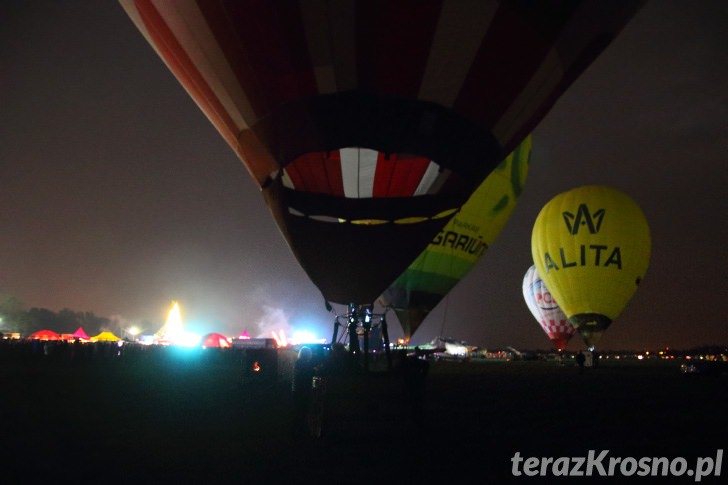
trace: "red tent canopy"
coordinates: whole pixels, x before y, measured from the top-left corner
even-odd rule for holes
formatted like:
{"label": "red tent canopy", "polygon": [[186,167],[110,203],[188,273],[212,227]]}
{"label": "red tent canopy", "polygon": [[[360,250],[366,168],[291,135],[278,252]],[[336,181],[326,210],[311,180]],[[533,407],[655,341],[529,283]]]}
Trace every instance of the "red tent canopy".
{"label": "red tent canopy", "polygon": [[29,336],[30,339],[45,340],[59,340],[61,336],[57,333],[49,330],[41,330],[34,333]]}
{"label": "red tent canopy", "polygon": [[231,347],[231,346],[228,340],[224,335],[217,333],[209,333],[202,338],[201,343],[202,348],[227,348]]}

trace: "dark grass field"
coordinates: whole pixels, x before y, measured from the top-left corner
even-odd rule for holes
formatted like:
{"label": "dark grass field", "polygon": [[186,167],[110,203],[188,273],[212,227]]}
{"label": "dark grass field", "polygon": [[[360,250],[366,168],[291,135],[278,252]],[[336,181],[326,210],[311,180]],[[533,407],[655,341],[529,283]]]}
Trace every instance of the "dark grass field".
{"label": "dark grass field", "polygon": [[[511,478],[511,458],[517,450],[524,456],[586,456],[589,450],[610,450],[610,456],[644,456],[687,457],[715,456],[718,448],[728,448],[728,376],[682,376],[677,361],[612,361],[579,374],[577,368],[549,362],[431,362],[420,423],[415,420],[400,377],[378,376],[329,379],[325,432],[321,439],[303,438],[292,432],[290,383],[283,381],[254,388],[241,385],[242,370],[239,359],[224,355],[169,351],[163,355],[79,360],[45,358],[41,355],[0,359],[0,456],[4,483],[43,483],[64,479],[77,483],[407,483],[503,483]],[[720,483],[728,474],[728,462],[720,478],[703,479],[703,483]],[[518,483],[540,483],[539,478],[520,477]],[[693,483],[692,477],[683,477],[666,483]],[[654,480],[634,477],[635,484]]]}

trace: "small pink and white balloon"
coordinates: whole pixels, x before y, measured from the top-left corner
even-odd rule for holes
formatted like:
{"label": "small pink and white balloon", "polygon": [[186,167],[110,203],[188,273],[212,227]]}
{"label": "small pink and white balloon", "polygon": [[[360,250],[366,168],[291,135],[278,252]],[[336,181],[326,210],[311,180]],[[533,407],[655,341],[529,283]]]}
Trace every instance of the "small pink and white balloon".
{"label": "small pink and white balloon", "polygon": [[536,266],[532,265],[525,274],[522,287],[524,298],[529,309],[556,348],[561,351],[565,348],[576,331],[538,274]]}

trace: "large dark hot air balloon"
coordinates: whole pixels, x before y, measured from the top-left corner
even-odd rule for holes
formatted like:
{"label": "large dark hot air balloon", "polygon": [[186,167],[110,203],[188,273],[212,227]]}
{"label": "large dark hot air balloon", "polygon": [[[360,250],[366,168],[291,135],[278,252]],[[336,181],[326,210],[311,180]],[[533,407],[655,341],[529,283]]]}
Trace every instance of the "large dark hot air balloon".
{"label": "large dark hot air balloon", "polygon": [[372,303],[427,245],[491,171],[530,133],[558,98],[612,40],[643,2],[639,1],[459,1],[381,0],[312,1],[275,0],[120,0],[129,16],[238,156],[262,190],[267,203],[299,263],[328,301],[343,303]]}

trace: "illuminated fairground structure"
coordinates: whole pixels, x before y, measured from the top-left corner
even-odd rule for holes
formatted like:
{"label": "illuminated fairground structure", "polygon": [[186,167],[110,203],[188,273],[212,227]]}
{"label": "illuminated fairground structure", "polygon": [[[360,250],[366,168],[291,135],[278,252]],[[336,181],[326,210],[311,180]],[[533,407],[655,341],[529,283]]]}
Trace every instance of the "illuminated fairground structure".
{"label": "illuminated fairground structure", "polygon": [[[370,354],[375,354],[384,350],[386,355],[388,368],[391,369],[391,363],[390,344],[386,319],[386,313],[373,313],[371,304],[361,305],[349,304],[346,313],[335,315],[332,344],[342,341],[348,340],[349,353],[357,355],[362,355],[364,368],[368,371]],[[345,329],[340,335],[340,328]]]}
{"label": "illuminated fairground structure", "polygon": [[154,343],[161,345],[172,345],[195,346],[200,342],[200,336],[191,333],[184,330],[182,323],[181,313],[178,301],[173,301],[165,323],[154,335]]}

